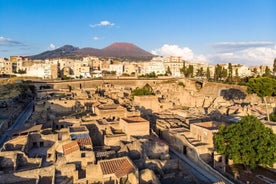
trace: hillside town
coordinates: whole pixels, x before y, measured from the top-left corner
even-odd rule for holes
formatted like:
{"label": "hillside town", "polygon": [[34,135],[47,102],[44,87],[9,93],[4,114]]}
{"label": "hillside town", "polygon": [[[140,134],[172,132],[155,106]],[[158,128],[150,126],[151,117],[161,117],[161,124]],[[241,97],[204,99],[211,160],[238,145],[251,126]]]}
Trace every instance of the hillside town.
{"label": "hillside town", "polygon": [[[188,62],[174,56],[166,57],[157,56],[148,61],[123,61],[117,58],[101,58],[89,56],[81,59],[73,59],[63,58],[40,60],[31,60],[26,57],[12,56],[8,59],[2,58],[0,62],[1,73],[4,77],[1,91],[7,95],[1,97],[1,109],[0,129],[1,133],[0,172],[0,183],[121,183],[142,184],[151,183],[155,184],[176,183],[259,183],[276,182],[275,171],[276,163],[270,167],[261,167],[256,171],[247,172],[224,155],[217,152],[215,146],[214,137],[219,131],[221,126],[229,126],[238,122],[245,116],[253,116],[258,118],[264,126],[276,133],[276,124],[266,118],[267,113],[275,113],[276,96],[267,97],[265,101],[255,94],[248,93],[247,87],[234,83],[218,83],[208,79],[208,74],[211,79],[216,78],[218,67],[228,72],[226,76],[217,77],[225,82],[228,77],[251,78],[258,76],[273,75],[273,66],[262,66],[248,67],[243,65],[225,64],[210,65],[206,63]],[[17,81],[11,82],[15,76],[20,77]]]}
{"label": "hillside town", "polygon": [[[148,61],[138,61],[124,60],[116,58],[104,58],[92,56],[84,57],[80,59],[73,59],[63,58],[39,60],[32,60],[27,57],[19,56],[10,56],[10,58],[0,58],[0,74],[21,76],[24,77],[28,76],[37,77],[41,79],[71,79],[100,78],[105,76],[128,77],[136,77],[146,76],[150,74],[154,74],[154,76],[162,76],[181,77],[185,74],[180,70],[184,67],[192,69],[190,76],[197,78],[206,78],[207,73],[212,77],[214,76],[216,67],[219,66],[229,71],[229,64],[222,64],[212,65],[205,62],[200,62],[184,61],[182,57],[170,56],[167,57],[157,56]],[[248,66],[237,64],[232,64],[231,68],[234,77],[243,78],[253,76],[261,76],[267,73],[272,74],[273,69],[272,65],[268,66],[261,65],[259,66]]]}

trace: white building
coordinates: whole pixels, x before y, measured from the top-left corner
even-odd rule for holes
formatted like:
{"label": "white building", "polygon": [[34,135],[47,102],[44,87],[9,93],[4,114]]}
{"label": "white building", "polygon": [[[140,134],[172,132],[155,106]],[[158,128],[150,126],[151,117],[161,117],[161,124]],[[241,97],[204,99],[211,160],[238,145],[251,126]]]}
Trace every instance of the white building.
{"label": "white building", "polygon": [[72,70],[73,68],[73,75],[75,78],[80,77],[89,78],[91,77],[90,72],[90,66],[88,66],[88,62],[84,62],[79,60],[76,60],[74,63]]}
{"label": "white building", "polygon": [[12,64],[8,59],[4,58],[0,58],[0,74],[12,74]]}
{"label": "white building", "polygon": [[33,63],[32,65],[28,66],[25,67],[26,71],[26,74],[21,74],[24,76],[34,76],[42,78],[51,78],[51,65],[43,63]]}
{"label": "white building", "polygon": [[239,78],[240,77],[244,77],[251,76],[252,74],[252,72],[249,68],[249,67],[242,65],[236,65],[234,66],[233,67],[233,76],[236,75],[236,69],[238,73]]}
{"label": "white building", "polygon": [[183,64],[184,64],[182,60],[182,57],[178,56],[180,57],[171,56],[169,57],[165,57],[164,60],[164,65],[166,72],[169,69],[171,71],[171,75],[174,77],[180,77],[182,75],[180,71],[181,68],[183,68]]}
{"label": "white building", "polygon": [[154,72],[155,72],[156,75],[165,74],[166,72],[165,65],[164,67],[164,62],[162,61],[151,61],[149,62],[145,62],[142,69],[141,73],[144,74],[148,74]]}
{"label": "white building", "polygon": [[123,71],[123,67],[124,69],[123,64],[110,64],[109,66],[109,70],[110,72],[115,71],[117,76],[122,75],[124,70]]}

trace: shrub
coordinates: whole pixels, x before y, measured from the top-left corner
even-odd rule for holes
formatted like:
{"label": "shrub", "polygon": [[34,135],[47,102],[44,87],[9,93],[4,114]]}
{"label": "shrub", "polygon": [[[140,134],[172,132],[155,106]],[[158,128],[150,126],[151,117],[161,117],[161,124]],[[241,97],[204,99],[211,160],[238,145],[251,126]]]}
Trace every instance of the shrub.
{"label": "shrub", "polygon": [[270,116],[270,120],[274,122],[276,122],[276,113],[272,113],[268,116]]}
{"label": "shrub", "polygon": [[177,83],[179,84],[177,85],[184,87],[185,87],[185,84],[181,81]]}
{"label": "shrub", "polygon": [[152,87],[148,84],[147,84],[142,88],[136,88],[136,89],[132,91],[132,96],[141,96],[150,95],[154,95],[154,93]]}

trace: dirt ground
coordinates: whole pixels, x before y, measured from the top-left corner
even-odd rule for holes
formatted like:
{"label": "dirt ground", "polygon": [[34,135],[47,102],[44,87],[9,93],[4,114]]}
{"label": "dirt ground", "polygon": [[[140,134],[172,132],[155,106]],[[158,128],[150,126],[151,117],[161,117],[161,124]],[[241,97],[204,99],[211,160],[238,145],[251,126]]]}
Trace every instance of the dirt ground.
{"label": "dirt ground", "polygon": [[228,168],[227,167],[227,172],[229,172],[233,177],[233,170],[238,170],[238,179],[243,182],[245,183],[256,184],[260,184],[275,183],[276,181],[276,169],[274,172],[268,169],[261,167],[259,167],[255,170],[251,171],[247,171],[247,169],[245,169],[243,165],[233,165]]}

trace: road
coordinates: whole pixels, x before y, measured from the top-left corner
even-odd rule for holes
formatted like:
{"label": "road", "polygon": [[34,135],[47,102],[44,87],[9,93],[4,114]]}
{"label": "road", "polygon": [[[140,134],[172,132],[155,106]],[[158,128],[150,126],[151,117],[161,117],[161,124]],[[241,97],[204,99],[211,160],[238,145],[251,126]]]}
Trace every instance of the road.
{"label": "road", "polygon": [[24,123],[29,119],[32,114],[33,110],[33,107],[34,103],[32,102],[30,102],[19,115],[15,121],[10,128],[3,133],[0,140],[0,148],[2,147],[5,142],[9,139],[11,135],[10,135],[12,131],[17,130],[18,130],[23,127]]}
{"label": "road", "polygon": [[178,158],[185,167],[190,173],[192,175],[201,183],[208,184],[219,182],[220,180],[199,166],[195,163],[193,162],[184,155],[179,153],[172,149],[170,149],[170,154],[172,157],[173,158]]}

